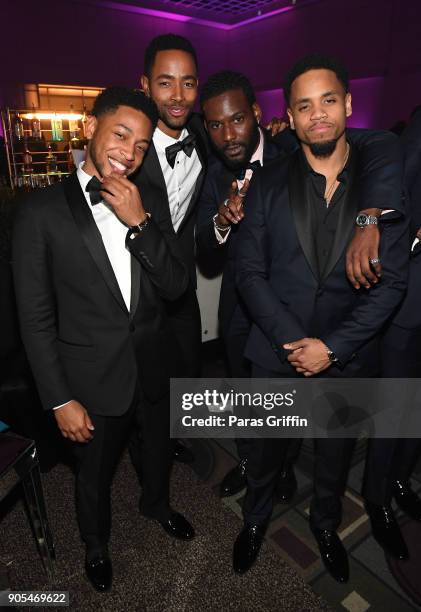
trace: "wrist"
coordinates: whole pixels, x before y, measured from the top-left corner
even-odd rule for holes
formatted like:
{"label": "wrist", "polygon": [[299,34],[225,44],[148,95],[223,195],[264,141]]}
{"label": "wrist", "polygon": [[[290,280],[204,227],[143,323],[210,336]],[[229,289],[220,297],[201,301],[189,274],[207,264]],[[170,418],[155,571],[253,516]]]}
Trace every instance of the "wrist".
{"label": "wrist", "polygon": [[220,231],[226,231],[230,228],[230,223],[223,217],[218,213],[213,217],[213,223],[215,228]]}

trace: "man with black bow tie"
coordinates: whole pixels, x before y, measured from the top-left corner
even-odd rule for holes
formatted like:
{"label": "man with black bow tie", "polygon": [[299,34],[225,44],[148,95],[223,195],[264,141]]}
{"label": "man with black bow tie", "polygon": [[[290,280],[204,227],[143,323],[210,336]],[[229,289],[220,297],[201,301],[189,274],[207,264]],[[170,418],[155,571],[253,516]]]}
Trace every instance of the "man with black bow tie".
{"label": "man with black bow tie", "polygon": [[162,300],[176,300],[186,288],[188,276],[172,228],[157,201],[152,188],[144,186],[141,198],[138,190],[127,178],[141,166],[157,121],[156,106],[142,93],[117,87],[105,90],[97,98],[87,125],[88,145],[86,161],[64,182],[32,193],[18,209],[13,240],[13,265],[17,300],[23,339],[43,405],[48,410],[53,410],[59,429],[68,442],[76,463],[76,509],[81,535],[86,547],[85,571],[94,588],[102,592],[111,588],[112,570],[108,550],[111,522],[110,489],[113,472],[126,438],[135,423],[142,433],[143,496],[140,509],[142,514],[158,521],[171,536],[190,540],[195,534],[189,522],[169,507],[169,481],[170,459],[168,397],[172,364],[166,348],[171,336]]}

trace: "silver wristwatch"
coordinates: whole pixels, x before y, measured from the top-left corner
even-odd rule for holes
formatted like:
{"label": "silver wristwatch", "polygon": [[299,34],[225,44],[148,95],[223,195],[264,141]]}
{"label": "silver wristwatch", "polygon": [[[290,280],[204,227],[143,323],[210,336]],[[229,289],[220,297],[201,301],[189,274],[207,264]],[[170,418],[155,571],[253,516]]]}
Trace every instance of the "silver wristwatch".
{"label": "silver wristwatch", "polygon": [[363,213],[359,213],[356,218],[356,225],[361,228],[365,227],[369,225],[377,225],[378,223],[378,219],[376,216],[370,215]]}

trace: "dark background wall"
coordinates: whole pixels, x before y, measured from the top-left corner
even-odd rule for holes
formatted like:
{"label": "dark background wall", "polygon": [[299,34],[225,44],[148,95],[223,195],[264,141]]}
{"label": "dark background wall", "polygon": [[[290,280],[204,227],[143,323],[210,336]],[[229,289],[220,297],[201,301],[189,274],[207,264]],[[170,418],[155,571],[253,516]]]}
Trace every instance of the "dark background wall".
{"label": "dark background wall", "polygon": [[150,39],[159,33],[174,32],[190,37],[198,52],[202,82],[211,73],[224,67],[242,70],[250,77],[258,92],[266,119],[283,111],[281,83],[289,64],[304,54],[317,51],[333,53],[342,59],[350,71],[354,101],[353,125],[389,128],[397,120],[407,118],[414,106],[421,103],[421,0],[318,0],[300,8],[299,1],[293,10],[230,31],[143,15],[98,5],[89,0],[1,0],[0,21],[2,25],[0,81],[0,106],[23,104],[21,89],[22,83],[47,83],[101,86],[115,84],[138,85],[142,69],[144,48]]}

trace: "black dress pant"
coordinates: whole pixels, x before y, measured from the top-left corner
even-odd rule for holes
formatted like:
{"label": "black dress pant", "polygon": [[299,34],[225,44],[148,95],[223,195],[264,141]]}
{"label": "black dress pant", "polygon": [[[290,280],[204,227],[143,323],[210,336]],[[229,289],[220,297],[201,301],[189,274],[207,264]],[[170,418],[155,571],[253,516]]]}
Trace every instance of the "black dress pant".
{"label": "black dress pant", "polygon": [[69,442],[76,464],[76,510],[81,536],[90,554],[105,550],[110,536],[111,524],[111,512],[110,489],[113,475],[123,448],[132,428],[142,436],[142,444],[136,458],[141,463],[143,488],[141,506],[141,512],[146,516],[165,521],[169,515],[169,482],[170,460],[168,396],[156,403],[151,403],[141,394],[137,394],[129,410],[120,417],[90,415],[94,426],[93,439],[85,444]]}

